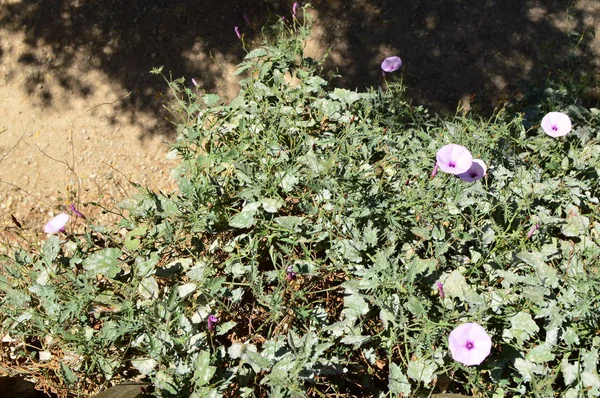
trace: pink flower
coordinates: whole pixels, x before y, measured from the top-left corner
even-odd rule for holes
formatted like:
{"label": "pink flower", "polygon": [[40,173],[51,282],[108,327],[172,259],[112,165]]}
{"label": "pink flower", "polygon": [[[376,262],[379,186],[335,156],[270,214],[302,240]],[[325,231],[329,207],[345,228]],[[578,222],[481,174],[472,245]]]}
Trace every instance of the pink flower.
{"label": "pink flower", "polygon": [[564,113],[560,112],[550,112],[544,116],[541,123],[541,126],[545,133],[550,136],[556,138],[568,134],[571,130],[572,125],[569,116]]}
{"label": "pink flower", "polygon": [[69,219],[69,215],[65,213],[60,213],[60,214],[51,219],[44,227],[44,232],[48,234],[52,234],[65,231],[65,226]]}
{"label": "pink flower", "polygon": [[490,354],[492,343],[491,338],[481,326],[475,323],[465,323],[455,328],[449,335],[449,347],[453,359],[467,366],[477,365],[481,364],[486,357]]}
{"label": "pink flower", "polygon": [[209,331],[213,331],[216,325],[219,321],[217,317],[216,316],[211,314],[211,315],[208,316],[207,323],[207,327]]}
{"label": "pink flower", "polygon": [[437,174],[437,170],[438,172],[439,165],[436,163],[433,170],[431,174],[431,178],[434,178]]}
{"label": "pink flower", "polygon": [[293,18],[296,18],[297,14],[297,10],[299,5],[297,2],[294,2],[292,8],[292,14]]}
{"label": "pink flower", "polygon": [[242,34],[241,34],[238,26],[236,26],[235,25],[234,30],[236,34],[239,39],[242,39]]}
{"label": "pink flower", "polygon": [[535,223],[530,229],[527,234],[527,239],[531,238],[534,233],[539,229],[540,225],[540,223]]}
{"label": "pink flower", "polygon": [[486,175],[487,170],[487,166],[482,160],[478,159],[473,159],[471,167],[464,173],[458,174],[458,177],[462,179],[463,181],[472,182],[476,181],[482,178]]}
{"label": "pink flower", "polygon": [[77,209],[73,203],[71,203],[69,207],[72,212],[78,217],[85,219],[86,219],[85,215],[79,211]]}
{"label": "pink flower", "polygon": [[381,69],[385,72],[393,72],[399,69],[402,65],[402,60],[397,56],[391,56],[393,57],[388,57],[384,59],[381,65]]}
{"label": "pink flower", "polygon": [[437,282],[436,284],[440,298],[443,300],[445,298],[445,294],[444,290],[443,285],[441,282]]}
{"label": "pink flower", "polygon": [[294,273],[293,266],[292,267],[291,265],[287,267],[286,272],[286,277],[287,281],[291,281],[295,279],[297,275],[295,271]]}
{"label": "pink flower", "polygon": [[471,168],[473,161],[471,153],[463,146],[455,144],[448,144],[439,149],[436,155],[437,163],[438,167],[444,172],[457,175],[467,172]]}
{"label": "pink flower", "polygon": [[194,86],[196,87],[200,86],[199,85],[195,78],[192,78],[191,80]]}

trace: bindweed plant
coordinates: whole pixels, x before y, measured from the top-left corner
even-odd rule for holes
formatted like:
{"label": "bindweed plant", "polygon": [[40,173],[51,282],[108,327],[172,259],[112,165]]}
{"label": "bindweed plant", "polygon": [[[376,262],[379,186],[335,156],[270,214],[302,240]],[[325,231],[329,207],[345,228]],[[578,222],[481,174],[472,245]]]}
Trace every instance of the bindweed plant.
{"label": "bindweed plant", "polygon": [[3,333],[3,367],[33,375],[60,395],[83,394],[122,380],[150,380],[158,397],[222,397],[427,396],[439,391],[486,397],[533,396],[599,397],[600,224],[597,219],[600,162],[600,110],[577,107],[577,114],[565,103],[544,104],[539,110],[566,113],[573,129],[557,138],[545,133],[541,118],[531,119],[508,108],[487,119],[468,114],[442,120],[404,99],[404,86],[388,77],[387,87],[362,93],[332,87],[320,75],[321,62],[304,56],[303,45],[310,29],[295,16],[290,23],[280,19],[271,29],[276,38],[249,52],[236,73],[244,75],[238,96],[230,104],[179,79],[167,81],[173,93],[179,135],[173,147],[181,161],[174,173],[180,189],[173,195],[141,189],[138,198],[122,203],[125,216],[114,228],[88,224],[82,233],[54,231],[36,253],[18,249],[2,258],[0,319]]}

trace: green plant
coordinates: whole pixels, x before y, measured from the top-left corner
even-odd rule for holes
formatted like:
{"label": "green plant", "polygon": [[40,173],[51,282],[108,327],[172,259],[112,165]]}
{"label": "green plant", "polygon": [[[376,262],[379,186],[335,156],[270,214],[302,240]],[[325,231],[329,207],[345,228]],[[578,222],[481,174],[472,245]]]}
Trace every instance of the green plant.
{"label": "green plant", "polygon": [[[488,120],[469,115],[440,119],[406,101],[401,83],[362,93],[331,87],[319,74],[321,62],[306,58],[302,50],[308,27],[279,21],[272,32],[278,38],[248,53],[237,72],[245,74],[238,97],[226,105],[216,96],[185,87],[182,78],[168,82],[176,102],[174,110],[180,123],[175,148],[182,161],[174,172],[180,185],[177,194],[167,195],[140,188],[140,196],[122,204],[126,215],[114,230],[89,224],[83,234],[50,237],[36,254],[18,250],[4,257],[0,280],[2,328],[12,336],[10,364],[33,363],[61,394],[126,378],[149,377],[158,396],[268,396],[277,397],[330,396],[418,396],[444,391],[494,397],[521,395],[600,396],[597,368],[600,339],[598,332],[600,228],[597,218],[600,145],[594,132],[600,125],[600,111],[578,106],[573,133],[555,140],[538,131],[539,121],[503,109]],[[448,352],[448,333],[463,322],[477,322],[492,336],[492,354],[482,365],[468,368],[452,360]],[[431,178],[437,149],[448,143],[461,143],[489,165],[487,177],[471,184],[443,173]],[[444,288],[444,297],[439,296],[438,281]]]}

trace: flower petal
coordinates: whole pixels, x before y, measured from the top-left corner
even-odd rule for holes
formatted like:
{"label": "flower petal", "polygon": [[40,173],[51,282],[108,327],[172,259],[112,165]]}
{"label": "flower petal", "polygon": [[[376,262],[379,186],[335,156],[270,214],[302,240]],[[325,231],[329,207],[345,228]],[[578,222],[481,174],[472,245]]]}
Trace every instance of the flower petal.
{"label": "flower petal", "polygon": [[544,130],[546,134],[554,138],[566,135],[571,131],[572,126],[571,121],[568,115],[564,113],[560,112],[550,112],[543,117],[541,124],[542,129]]}
{"label": "flower petal", "polygon": [[399,69],[402,65],[402,61],[400,57],[396,56],[391,56],[393,57],[388,57],[384,59],[381,65],[381,69],[385,72],[393,72]]}
{"label": "flower petal", "polygon": [[50,234],[64,231],[65,226],[69,219],[69,215],[65,213],[60,213],[60,214],[51,219],[44,227],[44,232]]}
{"label": "flower petal", "polygon": [[[491,339],[485,330],[479,325],[475,323],[465,323],[460,325],[451,332],[449,336],[449,347],[453,359],[467,366],[479,365],[490,354],[492,345]],[[469,343],[471,347],[467,347]]]}
{"label": "flower petal", "polygon": [[478,180],[482,178],[486,175],[487,169],[486,163],[479,159],[473,159],[471,167],[464,173],[458,174],[458,177],[467,182],[473,182]]}
{"label": "flower petal", "polygon": [[463,146],[455,144],[448,144],[437,150],[436,157],[439,169],[446,173],[455,174],[460,174],[465,172],[470,169],[473,161],[472,156],[468,149]]}

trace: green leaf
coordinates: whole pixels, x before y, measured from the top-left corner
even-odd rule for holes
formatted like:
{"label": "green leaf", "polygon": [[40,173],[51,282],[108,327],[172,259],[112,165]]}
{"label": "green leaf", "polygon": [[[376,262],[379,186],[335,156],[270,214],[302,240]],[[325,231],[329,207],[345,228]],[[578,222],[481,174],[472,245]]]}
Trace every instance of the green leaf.
{"label": "green leaf", "polygon": [[155,272],[155,267],[158,263],[159,258],[158,253],[152,252],[149,258],[145,259],[138,257],[135,259],[134,268],[136,271],[136,275],[142,277],[146,277],[150,275]]}
{"label": "green leaf", "polygon": [[346,105],[350,105],[356,101],[360,100],[360,94],[356,92],[345,89],[335,88],[333,92],[330,95],[331,98],[337,100],[346,104]]}
{"label": "green leaf", "polygon": [[530,382],[534,378],[536,373],[539,373],[539,369],[541,365],[537,365],[531,361],[521,358],[517,358],[514,363],[515,368],[518,370],[521,376],[525,382]]}
{"label": "green leaf", "polygon": [[220,98],[218,95],[214,94],[207,94],[202,96],[202,100],[205,104],[206,106],[211,107],[217,104]]}
{"label": "green leaf", "polygon": [[128,250],[133,251],[137,250],[140,246],[141,241],[138,239],[129,236],[125,238],[124,243],[124,247]]}
{"label": "green leaf", "polygon": [[515,338],[518,344],[522,344],[532,336],[539,331],[539,328],[529,313],[520,312],[515,315],[510,320],[512,327],[509,329],[504,331],[503,337],[510,339]]}
{"label": "green leaf", "polygon": [[232,329],[237,325],[237,322],[233,321],[228,321],[217,326],[217,335],[223,335],[230,331]]}
{"label": "green leaf", "polygon": [[149,276],[141,280],[138,286],[138,292],[144,299],[158,298],[159,292],[159,287],[157,282],[153,276]]}
{"label": "green leaf", "polygon": [[139,358],[131,361],[132,366],[136,369],[143,375],[147,375],[151,373],[153,371],[157,364],[156,360],[155,360],[151,358]]}
{"label": "green leaf", "polygon": [[457,298],[468,303],[476,305],[477,304],[483,304],[483,299],[467,284],[466,280],[459,270],[453,270],[444,282],[444,290],[447,297],[452,298]]}
{"label": "green leaf", "polygon": [[589,218],[584,216],[580,215],[580,210],[575,206],[569,205],[566,210],[567,214],[566,223],[561,227],[561,231],[565,236],[572,237],[577,237],[586,234],[590,224]]}
{"label": "green leaf", "polygon": [[351,315],[358,316],[367,314],[369,310],[369,306],[365,299],[357,292],[353,289],[348,289],[347,287],[344,299],[344,305],[346,313],[353,314]]}
{"label": "green leaf", "polygon": [[68,385],[69,384],[74,384],[78,379],[77,375],[63,362],[61,360],[60,365],[60,367],[61,373]]}
{"label": "green leaf", "polygon": [[409,396],[411,389],[411,385],[406,375],[405,376],[400,367],[394,363],[390,363],[389,370],[389,379],[388,386],[390,393],[402,395]]}
{"label": "green leaf", "polygon": [[166,393],[171,394],[171,396],[179,396],[179,392],[173,379],[171,375],[162,370],[158,372],[152,380],[154,384],[156,390],[163,395]]}
{"label": "green leaf", "polygon": [[433,259],[425,259],[415,258],[410,264],[407,271],[407,279],[409,283],[415,281],[418,276],[426,277],[430,275],[435,269],[437,265],[437,260]]}
{"label": "green leaf", "polygon": [[299,181],[299,178],[293,174],[285,173],[285,174],[281,180],[280,185],[284,192],[288,193],[289,192],[290,192]]}
{"label": "green leaf", "polygon": [[551,350],[551,346],[548,342],[544,342],[530,350],[526,357],[526,359],[532,362],[537,363],[542,363],[552,361],[555,357]]}
{"label": "green leaf", "polygon": [[55,260],[60,250],[60,239],[55,235],[50,235],[44,243],[43,248],[43,254],[45,262],[49,265]]}
{"label": "green leaf", "polygon": [[437,366],[434,361],[423,358],[416,360],[411,360],[408,365],[407,376],[419,382],[421,382],[427,385],[433,380],[436,369],[437,371]]}
{"label": "green leaf", "polygon": [[413,227],[412,229],[411,227],[411,232],[415,235],[421,238],[426,241],[431,239],[431,235],[430,230],[425,228],[419,227]]}
{"label": "green leaf", "polygon": [[565,385],[570,385],[577,380],[580,376],[581,368],[578,363],[573,364],[569,363],[568,358],[568,354],[565,354],[561,363],[561,367],[564,381]]}
{"label": "green leaf", "polygon": [[292,216],[279,216],[281,217],[276,217],[272,220],[283,228],[289,231],[300,232],[300,227],[302,224],[304,219],[302,217]]}
{"label": "green leaf", "polygon": [[257,373],[263,370],[268,370],[271,364],[269,360],[261,355],[250,350],[245,351],[246,356],[245,359],[252,367]]}
{"label": "green leaf", "polygon": [[196,358],[194,365],[194,381],[196,386],[200,387],[208,384],[216,371],[216,367],[210,365],[210,353],[207,351],[201,351]]}
{"label": "green leaf", "polygon": [[121,270],[118,264],[118,258],[122,255],[121,251],[115,248],[108,248],[92,254],[83,261],[83,268],[88,271],[93,275],[103,275],[110,278],[114,278]]}
{"label": "green leaf", "polygon": [[413,296],[408,299],[408,300],[404,305],[405,308],[412,314],[417,317],[419,317],[424,316],[427,312],[423,304],[419,298]]}
{"label": "green leaf", "polygon": [[229,226],[236,228],[248,228],[254,225],[256,221],[254,217],[257,211],[243,211],[232,217],[229,221]]}
{"label": "green leaf", "polygon": [[517,258],[518,258],[527,264],[532,266],[535,270],[539,278],[543,285],[550,287],[555,287],[558,283],[559,278],[558,277],[556,270],[552,267],[546,264],[545,260],[545,256],[540,252],[521,252],[517,254]]}
{"label": "green leaf", "polygon": [[341,339],[341,343],[347,344],[349,345],[353,345],[353,349],[357,349],[372,338],[371,336],[348,335],[347,335]]}
{"label": "green leaf", "polygon": [[266,49],[262,48],[258,48],[249,52],[245,57],[245,59],[252,59],[265,56],[267,53]]}
{"label": "green leaf", "polygon": [[276,213],[280,207],[281,205],[281,201],[277,199],[265,198],[261,201],[264,210],[267,212],[272,213]]}

